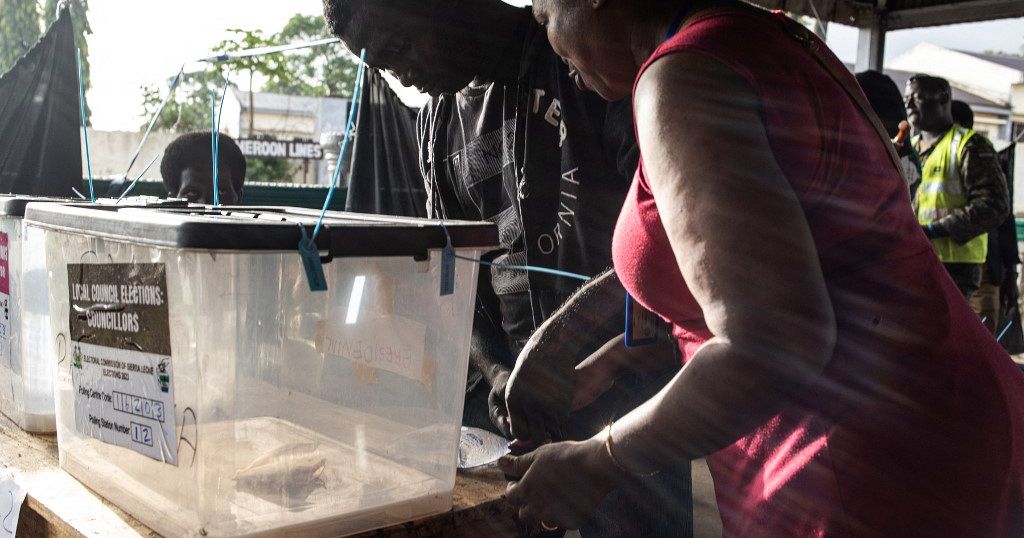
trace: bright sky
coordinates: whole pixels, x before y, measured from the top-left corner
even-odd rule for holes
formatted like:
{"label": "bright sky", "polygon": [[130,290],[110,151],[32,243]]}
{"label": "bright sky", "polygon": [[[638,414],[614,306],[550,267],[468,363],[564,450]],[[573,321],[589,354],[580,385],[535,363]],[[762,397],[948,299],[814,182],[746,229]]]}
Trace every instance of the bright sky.
{"label": "bright sky", "polygon": [[[269,34],[280,30],[289,17],[295,13],[318,14],[322,12],[322,0],[293,0],[286,2],[271,0],[177,0],[173,2],[152,0],[90,0],[90,20],[94,34],[89,38],[92,87],[87,97],[93,112],[93,125],[100,130],[137,130],[147,119],[142,117],[140,86],[167,81],[185,61],[207,55],[211,48],[226,37],[225,28],[261,29]],[[1024,18],[895,32],[888,34],[887,57],[894,57],[923,40],[947,47],[973,51],[996,50],[1019,53],[1024,42]],[[853,61],[856,49],[856,29],[832,24],[828,43],[844,61]],[[406,90],[401,96],[409,102],[415,102],[418,94]],[[528,0],[507,0],[523,6]]]}

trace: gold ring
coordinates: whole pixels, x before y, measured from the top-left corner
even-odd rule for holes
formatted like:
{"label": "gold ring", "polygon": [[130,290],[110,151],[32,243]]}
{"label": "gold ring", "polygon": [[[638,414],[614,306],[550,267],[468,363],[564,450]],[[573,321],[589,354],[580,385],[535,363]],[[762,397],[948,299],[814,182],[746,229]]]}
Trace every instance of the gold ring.
{"label": "gold ring", "polygon": [[547,532],[558,530],[558,527],[549,525],[542,521],[541,521],[540,525],[543,531],[549,531]]}

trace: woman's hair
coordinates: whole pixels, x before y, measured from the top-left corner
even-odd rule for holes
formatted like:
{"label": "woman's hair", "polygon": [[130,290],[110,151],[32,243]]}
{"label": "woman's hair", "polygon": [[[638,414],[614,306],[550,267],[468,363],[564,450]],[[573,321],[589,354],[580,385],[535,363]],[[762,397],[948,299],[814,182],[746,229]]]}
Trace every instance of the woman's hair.
{"label": "woman's hair", "polygon": [[[160,166],[160,170],[163,181],[169,192],[175,192],[180,188],[181,174],[184,169],[189,168],[210,171],[212,163],[211,131],[200,131],[183,134],[170,143],[165,150]],[[244,183],[247,167],[245,158],[236,142],[230,136],[219,134],[218,166],[230,169],[232,182],[237,192],[241,192]]]}
{"label": "woman's hair", "polygon": [[907,119],[905,104],[902,93],[894,81],[888,76],[878,71],[869,70],[855,74],[856,79],[868,100],[871,107],[881,120],[889,136],[894,138],[898,132],[900,122]]}

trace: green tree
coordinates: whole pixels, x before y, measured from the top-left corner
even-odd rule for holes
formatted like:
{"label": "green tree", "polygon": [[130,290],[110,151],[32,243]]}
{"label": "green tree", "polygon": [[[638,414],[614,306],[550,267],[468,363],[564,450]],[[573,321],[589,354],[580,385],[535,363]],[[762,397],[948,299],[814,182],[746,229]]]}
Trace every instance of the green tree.
{"label": "green tree", "polygon": [[292,176],[295,171],[297,164],[283,158],[252,158],[247,160],[246,182],[292,182]]}
{"label": "green tree", "polygon": [[[205,72],[185,74],[156,123],[155,129],[181,132],[210,129],[210,96],[212,91],[221,92],[226,77],[233,78],[238,75],[248,78],[249,102],[248,134],[253,132],[253,91],[261,91],[312,96],[351,96],[358,67],[341,45],[328,45],[290,52],[221,61]],[[259,30],[228,29],[233,36],[213,47],[213,53],[226,53],[330,37],[322,17],[298,15],[292,17],[280,32],[269,37]],[[249,159],[247,181],[289,181],[298,164],[286,159]],[[166,94],[166,86],[157,84],[141,88],[146,121],[140,127],[145,128]]]}
{"label": "green tree", "polygon": [[[357,65],[341,44],[331,44],[284,53],[283,59],[291,76],[287,78],[271,80],[264,86],[266,91],[295,95],[351,97],[357,72]],[[296,14],[290,18],[283,28],[273,39],[277,44],[287,44],[297,42],[305,42],[332,37],[322,16]]]}
{"label": "green tree", "polygon": [[[209,130],[211,126],[211,94],[215,91],[219,96],[223,89],[226,74],[219,70],[210,70],[201,72],[185,74],[165,107],[155,125],[154,129],[178,132],[185,132],[199,130]],[[141,88],[143,97],[143,107],[147,121],[140,127],[144,129],[166,95],[166,86],[152,85]]]}
{"label": "green tree", "polygon": [[13,67],[17,60],[36,44],[41,34],[38,6],[35,0],[0,0],[0,74],[5,73]]}
{"label": "green tree", "polygon": [[[277,81],[283,83],[291,78],[288,66],[280,54],[236,58],[217,63],[217,68],[223,71],[234,72],[242,72],[248,74],[249,98],[249,119],[248,126],[249,133],[254,132],[254,79],[257,74],[262,76],[270,83]],[[224,40],[213,49],[216,53],[229,53],[276,45],[275,41],[264,37],[263,32],[259,30],[228,29],[228,32],[235,34],[235,39]]]}

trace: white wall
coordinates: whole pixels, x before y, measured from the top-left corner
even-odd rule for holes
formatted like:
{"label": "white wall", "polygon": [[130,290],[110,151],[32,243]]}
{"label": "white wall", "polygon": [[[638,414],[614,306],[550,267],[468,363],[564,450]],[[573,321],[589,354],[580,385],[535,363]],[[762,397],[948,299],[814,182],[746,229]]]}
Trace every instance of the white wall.
{"label": "white wall", "polygon": [[[98,131],[90,128],[88,133],[92,171],[94,178],[122,177],[134,151],[142,138],[143,132],[109,131]],[[159,169],[160,157],[165,147],[179,135],[175,133],[152,132],[130,172],[131,179],[141,173],[152,158],[157,157],[156,161],[143,178],[161,180]],[[83,178],[87,176],[85,157],[85,144],[82,140]]]}

